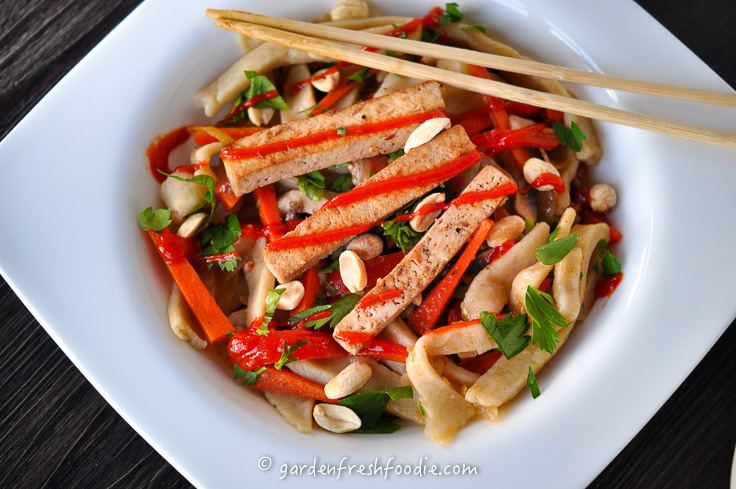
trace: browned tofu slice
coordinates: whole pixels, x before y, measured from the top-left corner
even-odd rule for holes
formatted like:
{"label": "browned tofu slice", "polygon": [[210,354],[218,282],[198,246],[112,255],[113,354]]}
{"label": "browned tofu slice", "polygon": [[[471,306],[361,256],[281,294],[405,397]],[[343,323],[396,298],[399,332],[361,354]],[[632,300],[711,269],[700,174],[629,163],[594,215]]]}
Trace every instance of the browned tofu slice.
{"label": "browned tofu slice", "polygon": [[[352,353],[357,353],[362,347],[362,343],[355,341],[346,342],[340,338],[360,337],[367,334],[375,336],[404,310],[414,298],[424,290],[468,240],[483,220],[487,218],[506,201],[506,197],[483,200],[451,207],[445,211],[415,246],[390,273],[373,288],[364,298],[376,297],[382,294],[398,290],[402,295],[386,301],[381,300],[366,307],[357,307],[344,318],[336,327],[334,331],[335,338],[344,348]],[[462,193],[489,191],[500,185],[514,182],[496,168],[490,166],[485,168],[472,180]]]}
{"label": "browned tofu slice", "polygon": [[[400,188],[343,206],[322,208],[302,222],[282,239],[288,239],[314,235],[355,226],[370,226],[398,210],[412,200],[428,192],[442,182],[438,182],[409,188]],[[351,194],[376,183],[441,167],[461,156],[475,150],[462,126],[455,126],[441,133],[430,141],[412,150],[351,191]],[[268,267],[276,278],[282,283],[292,280],[302,275],[306,270],[350,240],[353,236],[349,236],[317,245],[270,251],[266,249],[265,258]]]}
{"label": "browned tofu slice", "polygon": [[298,175],[346,162],[392,152],[402,148],[411,132],[424,120],[444,116],[444,103],[438,82],[427,81],[378,98],[306,119],[297,120],[282,124],[235,141],[223,149],[221,153],[225,168],[234,193],[239,196],[286,177]]}

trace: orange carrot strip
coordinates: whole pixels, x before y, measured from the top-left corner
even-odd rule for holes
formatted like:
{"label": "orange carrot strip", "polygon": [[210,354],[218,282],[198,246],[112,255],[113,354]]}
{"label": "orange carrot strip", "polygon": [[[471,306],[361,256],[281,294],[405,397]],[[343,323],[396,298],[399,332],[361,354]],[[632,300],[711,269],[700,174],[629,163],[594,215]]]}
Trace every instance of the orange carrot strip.
{"label": "orange carrot strip", "polygon": [[[361,69],[361,67],[357,66],[343,77],[335,88],[328,93],[310,113],[314,116],[321,114],[323,110],[328,109],[332,106],[349,91],[356,86],[356,82],[347,78]],[[377,70],[372,70],[370,71],[374,72]]]}
{"label": "orange carrot strip", "polygon": [[325,403],[337,404],[336,400],[330,399],[325,395],[323,386],[317,383],[304,378],[294,373],[287,370],[278,370],[268,365],[258,378],[257,383],[253,386],[259,389],[279,392],[307,398],[316,399]]}
{"label": "orange carrot strip", "polygon": [[264,226],[269,232],[268,236],[270,242],[274,241],[280,238],[284,235],[284,228],[278,207],[275,191],[272,184],[256,189],[254,193],[261,221]]}
{"label": "orange carrot strip", "polygon": [[226,175],[222,177],[217,183],[215,187],[215,193],[217,197],[225,206],[229,210],[231,210],[239,200],[239,197],[235,195],[230,184],[229,180]]}
{"label": "orange carrot strip", "polygon": [[212,343],[227,340],[226,334],[235,331],[233,326],[217,304],[188,260],[184,259],[178,260],[167,260],[163,254],[160,246],[158,236],[155,231],[147,231],[157,249],[184,298],[200,324],[209,342]]}
{"label": "orange carrot strip", "polygon": [[435,327],[441,316],[455,289],[460,282],[463,275],[474,258],[493,225],[493,221],[488,219],[483,221],[456,263],[440,282],[432,289],[409,319],[409,325],[416,334],[423,335]]}

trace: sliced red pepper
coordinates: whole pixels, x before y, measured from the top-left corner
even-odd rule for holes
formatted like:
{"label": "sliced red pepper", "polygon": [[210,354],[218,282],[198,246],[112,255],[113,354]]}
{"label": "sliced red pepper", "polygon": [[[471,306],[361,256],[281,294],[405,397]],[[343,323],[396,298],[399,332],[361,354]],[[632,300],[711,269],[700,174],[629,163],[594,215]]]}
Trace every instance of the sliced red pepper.
{"label": "sliced red pepper", "polygon": [[[384,278],[403,258],[405,254],[401,251],[396,253],[382,255],[365,262],[367,278],[367,283],[366,287],[374,287],[378,279]],[[342,280],[339,271],[334,271],[327,275],[327,283],[331,285],[336,291],[337,295],[344,295],[350,293]]]}
{"label": "sliced red pepper", "polygon": [[149,168],[153,177],[158,183],[162,183],[167,177],[158,170],[168,173],[169,163],[168,161],[170,153],[187,141],[190,137],[189,126],[185,126],[174,130],[163,136],[158,136],[151,142],[146,151],[146,155],[149,161]]}
{"label": "sliced red pepper", "polygon": [[481,224],[453,267],[431,291],[425,297],[409,319],[408,324],[416,334],[422,335],[436,326],[446,306],[452,297],[453,292],[459,284],[463,275],[476,255],[480,247],[484,242],[493,225],[493,220],[484,220]]}
{"label": "sliced red pepper", "polygon": [[471,141],[480,149],[487,150],[486,155],[493,155],[507,149],[517,148],[532,147],[550,150],[559,145],[559,141],[553,130],[542,123],[538,123],[518,129],[513,130],[495,129],[471,137]]}
{"label": "sliced red pepper", "polygon": [[301,282],[304,287],[305,293],[302,299],[295,309],[291,311],[291,316],[298,314],[312,307],[313,307],[317,294],[322,292],[322,287],[318,275],[318,271],[323,267],[323,262],[321,262],[306,271],[302,277]]}
{"label": "sliced red pepper", "polygon": [[516,240],[507,240],[500,245],[494,248],[493,252],[487,257],[487,263],[490,263],[497,259],[501,257],[513,247],[517,242]]}
{"label": "sliced red pepper", "polygon": [[[259,335],[251,330],[244,330],[232,336],[228,345],[228,360],[232,363],[236,363],[246,371],[251,371],[267,365],[272,365],[279,362],[286,342],[290,347],[302,339],[308,342],[297,348],[292,357],[300,359],[333,358],[351,356],[333,338],[331,334],[308,330],[283,330],[271,331],[266,335]],[[407,355],[406,348],[390,341],[376,339],[365,346],[358,352],[357,356],[365,356],[380,360],[404,362]]]}

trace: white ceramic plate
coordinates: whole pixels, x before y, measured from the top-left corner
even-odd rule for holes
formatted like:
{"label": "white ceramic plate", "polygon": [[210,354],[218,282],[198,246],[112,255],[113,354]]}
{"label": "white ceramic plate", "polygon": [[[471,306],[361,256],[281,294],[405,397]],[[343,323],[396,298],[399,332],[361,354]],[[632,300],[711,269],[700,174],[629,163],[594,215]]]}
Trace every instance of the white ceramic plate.
{"label": "white ceramic plate", "polygon": [[[1,273],[57,343],[120,414],[188,479],[200,487],[268,487],[281,477],[283,464],[354,464],[399,464],[424,465],[466,464],[477,468],[478,474],[463,477],[490,487],[581,487],[591,481],[651,417],[710,348],[734,317],[735,304],[717,300],[720,291],[736,289],[736,261],[729,259],[736,232],[732,225],[734,152],[607,124],[598,125],[607,154],[595,177],[619,188],[620,206],[614,215],[625,235],[617,253],[624,265],[625,281],[603,309],[599,306],[538,378],[544,394],[534,401],[525,393],[493,424],[480,421],[464,429],[450,448],[440,448],[427,441],[418,428],[406,428],[390,436],[337,436],[318,431],[307,437],[287,426],[262,398],[231,380],[231,370],[212,356],[196,352],[170,334],[164,314],[169,278],[137,224],[139,211],[156,202],[157,189],[145,166],[144,151],[152,137],[184,124],[203,122],[190,97],[238,56],[231,34],[216,29],[203,15],[204,7],[239,8],[306,20],[329,7],[329,2],[267,2],[150,0],[138,8],[57,85],[0,145],[4,184],[0,208],[13,209],[22,203],[25,211],[0,214],[3,246],[0,252]],[[633,2],[622,0],[589,2],[529,0],[463,1],[462,10],[525,53],[553,63],[640,78],[726,91],[729,87]],[[592,101],[726,130],[734,128],[734,111],[595,89],[577,89],[578,95]],[[355,487],[371,487],[385,475],[340,474],[314,477],[288,476],[306,486],[335,487],[347,480]],[[389,12],[422,16],[435,2],[381,2]],[[446,486],[446,476],[398,476],[393,470],[386,483]],[[44,240],[36,240],[39,221],[45,225]]]}

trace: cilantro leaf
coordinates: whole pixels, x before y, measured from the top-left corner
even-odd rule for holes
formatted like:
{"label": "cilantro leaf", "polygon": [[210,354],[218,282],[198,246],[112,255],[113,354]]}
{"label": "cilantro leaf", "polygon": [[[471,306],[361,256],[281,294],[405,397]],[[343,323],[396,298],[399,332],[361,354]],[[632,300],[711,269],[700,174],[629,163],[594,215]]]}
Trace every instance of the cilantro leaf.
{"label": "cilantro leaf", "polygon": [[458,9],[458,3],[447,3],[445,10],[446,14],[441,16],[440,21],[443,24],[448,24],[452,22],[459,22],[463,19],[463,15]]}
{"label": "cilantro leaf", "polygon": [[333,261],[333,262],[322,268],[317,272],[321,273],[328,273],[339,270],[340,269],[339,262],[339,258]]}
{"label": "cilantro leaf", "polygon": [[340,168],[346,167],[350,165],[352,163],[350,162],[345,162],[345,163],[334,165],[329,166],[328,169],[333,170]]}
{"label": "cilantro leaf", "polygon": [[426,416],[426,413],[420,401],[418,401],[418,407],[422,416]]}
{"label": "cilantro leaf", "polygon": [[554,353],[559,337],[555,327],[567,327],[564,317],[556,310],[552,304],[552,299],[549,295],[544,293],[533,287],[528,286],[526,291],[525,304],[528,315],[532,321],[532,332],[531,343],[538,344],[541,349],[550,353]]}
{"label": "cilantro leaf", "polygon": [[289,318],[288,323],[291,326],[293,326],[301,321],[318,312],[324,311],[329,309],[331,305],[324,305],[320,306],[316,306],[305,310],[299,313],[294,315]]}
{"label": "cilantro leaf", "polygon": [[305,327],[310,328],[314,328],[312,329],[316,330],[320,328],[329,322],[330,322],[331,317],[330,315],[326,316],[326,317],[308,321],[305,323]]}
{"label": "cilantro leaf", "polygon": [[438,31],[432,29],[426,28],[422,29],[421,36],[421,42],[434,43],[439,39],[440,35]]}
{"label": "cilantro leaf", "polygon": [[606,250],[602,257],[601,261],[603,276],[606,276],[619,273],[621,272],[621,265],[612,253],[608,250]]}
{"label": "cilantro leaf", "polygon": [[420,234],[412,229],[407,221],[388,221],[381,225],[385,235],[393,239],[397,246],[401,248],[403,252],[406,252],[416,244],[420,237]]}
{"label": "cilantro leaf", "polygon": [[483,311],[481,314],[481,324],[488,334],[497,344],[503,355],[509,360],[520,353],[529,345],[531,338],[526,334],[529,329],[528,318],[526,314],[518,315],[508,314],[499,322],[494,314]]}
{"label": "cilantro leaf", "polygon": [[281,357],[277,363],[273,365],[277,370],[281,370],[281,368],[289,363],[295,362],[299,358],[291,356],[296,352],[296,350],[300,347],[308,343],[307,339],[301,339],[296,342],[291,346],[288,345],[288,342],[284,341],[284,343]]}
{"label": "cilantro leaf", "polygon": [[396,57],[396,52],[392,50],[386,50],[384,54],[387,56],[392,57]]}
{"label": "cilantro leaf", "polygon": [[547,240],[547,242],[548,244],[553,242],[555,240],[559,233],[560,229],[561,228],[557,227],[550,234]]}
{"label": "cilantro leaf", "polygon": [[[241,103],[254,97],[276,89],[276,88],[266,76],[258,75],[254,72],[245,71],[245,76],[251,80],[250,86],[238,98],[235,102],[236,107]],[[276,97],[266,100],[260,102],[253,107],[263,109],[268,108],[282,110],[288,110],[289,106],[280,94]]]}
{"label": "cilantro leaf", "polygon": [[152,207],[147,207],[139,216],[139,224],[141,228],[147,231],[153,230],[157,231],[161,231],[167,227],[172,223],[171,217],[171,211],[168,209],[159,209],[154,212]]}
{"label": "cilantro leaf", "polygon": [[234,364],[234,379],[238,380],[243,379],[242,385],[254,385],[256,384],[261,373],[266,370],[265,367],[262,367],[257,370],[253,371],[246,371],[241,368],[238,364]]}
{"label": "cilantro leaf", "polygon": [[389,420],[385,417],[381,417],[375,426],[369,429],[367,429],[362,426],[356,430],[349,432],[352,434],[388,434],[392,433],[396,431],[402,426]]}
{"label": "cilantro leaf", "polygon": [[575,247],[578,237],[578,232],[573,232],[567,236],[553,241],[545,245],[541,246],[537,249],[535,254],[538,260],[545,265],[552,265],[561,261]]}
{"label": "cilantro leaf", "polygon": [[348,294],[333,302],[330,306],[330,310],[332,314],[330,317],[330,326],[334,328],[343,318],[353,310],[355,306],[360,300],[362,296],[355,294]]}
{"label": "cilantro leaf", "polygon": [[520,238],[522,238],[528,234],[533,230],[536,225],[535,221],[533,219],[529,218],[525,218],[525,228]]}
{"label": "cilantro leaf", "polygon": [[341,136],[343,136],[347,135],[348,129],[345,127],[339,127],[336,131],[337,134]]}
{"label": "cilantro leaf", "polygon": [[339,193],[344,193],[350,191],[353,187],[353,183],[352,178],[350,174],[344,174],[337,177],[331,184],[332,188]]}
{"label": "cilantro leaf", "polygon": [[362,67],[357,71],[348,76],[348,79],[355,82],[360,83],[364,82],[368,78],[374,74],[368,67]]}
{"label": "cilantro leaf", "polygon": [[583,145],[582,141],[588,138],[579,127],[573,121],[570,128],[558,122],[553,121],[553,129],[559,140],[560,144],[568,145],[572,150],[577,152],[582,150]]}
{"label": "cilantro leaf", "polygon": [[277,308],[277,306],[281,296],[286,290],[284,287],[280,289],[269,289],[267,294],[265,314],[269,316],[273,316]]}
{"label": "cilantro leaf", "polygon": [[[402,39],[406,39],[408,35],[407,32],[402,29],[397,37],[398,37]],[[399,29],[399,28],[396,24],[392,24],[392,25],[394,28],[394,30]]]}
{"label": "cilantro leaf", "polygon": [[374,391],[359,393],[340,400],[338,404],[351,408],[362,420],[361,431],[372,430],[378,425],[387,405],[390,400],[409,399],[413,398],[413,390],[411,386],[404,386],[396,388],[382,391]]}
{"label": "cilantro leaf", "polygon": [[396,151],[389,153],[389,163],[391,163],[399,158],[405,154],[403,148]]}
{"label": "cilantro leaf", "polygon": [[532,396],[535,399],[541,394],[536,378],[530,365],[529,367],[527,381],[527,387],[530,387]]}
{"label": "cilantro leaf", "polygon": [[211,204],[211,208],[207,223],[209,223],[213,216],[216,204],[215,197],[215,184],[214,180],[211,176],[203,174],[193,176],[193,178],[189,179],[166,173],[159,169],[158,171],[166,176],[183,182],[187,182],[204,185],[207,189],[204,198],[205,203],[194,209],[189,213],[192,214],[198,211],[208,204]]}
{"label": "cilantro leaf", "polygon": [[482,33],[485,33],[487,29],[486,28],[485,26],[479,24],[475,24],[473,25],[467,25],[461,28],[461,31],[464,32],[471,29],[476,29]]}
{"label": "cilantro leaf", "polygon": [[[235,250],[231,244],[241,236],[241,229],[237,216],[232,214],[227,216],[224,222],[210,227],[205,230],[200,237],[200,245],[205,246],[200,253],[200,256],[205,256],[234,252]],[[219,263],[220,268],[224,270],[232,271],[237,263],[238,258]]]}
{"label": "cilantro leaf", "polygon": [[318,171],[311,171],[306,174],[298,177],[297,186],[310,200],[317,201],[323,198],[324,194],[325,182],[324,176]]}

